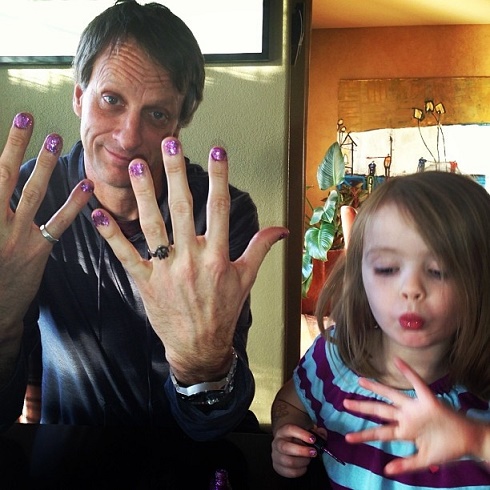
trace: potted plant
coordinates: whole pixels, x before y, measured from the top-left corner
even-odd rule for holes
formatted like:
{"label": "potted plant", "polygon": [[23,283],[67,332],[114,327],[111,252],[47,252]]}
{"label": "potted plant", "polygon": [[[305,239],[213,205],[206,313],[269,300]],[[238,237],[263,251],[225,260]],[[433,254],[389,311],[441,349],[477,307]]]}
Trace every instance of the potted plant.
{"label": "potted plant", "polygon": [[[319,188],[325,192],[325,197],[322,201],[324,206],[314,207],[308,198],[305,199],[311,210],[311,216],[305,216],[305,223],[304,246],[302,262],[302,279],[303,313],[313,314],[317,294],[325,279],[325,274],[317,272],[328,261],[332,261],[330,251],[344,249],[344,243],[340,211],[342,206],[351,206],[357,209],[367,197],[368,193],[363,187],[363,179],[347,178],[345,174],[345,162],[340,144],[336,141],[327,150],[323,159],[320,163],[317,172],[317,180]],[[315,286],[314,281],[320,282]]]}

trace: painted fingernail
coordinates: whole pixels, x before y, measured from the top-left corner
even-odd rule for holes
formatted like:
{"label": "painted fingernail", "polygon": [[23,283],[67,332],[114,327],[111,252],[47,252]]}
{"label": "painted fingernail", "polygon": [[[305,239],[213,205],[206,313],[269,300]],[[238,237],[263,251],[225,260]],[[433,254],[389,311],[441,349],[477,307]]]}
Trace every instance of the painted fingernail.
{"label": "painted fingernail", "polygon": [[284,232],[282,233],[281,233],[278,240],[279,240],[279,241],[284,239],[288,237],[289,236],[289,232]]}
{"label": "painted fingernail", "polygon": [[172,140],[167,140],[164,144],[164,148],[165,152],[169,155],[174,156],[180,153],[181,146],[179,141],[175,139],[170,139]]}
{"label": "painted fingernail", "polygon": [[429,467],[429,471],[434,474],[435,472],[436,474],[439,470],[439,466],[437,465],[430,465]]}
{"label": "painted fingernail", "polygon": [[98,210],[92,214],[92,218],[93,222],[96,227],[103,226],[108,226],[109,224],[109,220],[108,216],[102,211]]}
{"label": "painted fingernail", "polygon": [[33,122],[31,115],[26,113],[20,113],[15,116],[14,121],[14,125],[19,129],[26,129],[31,126],[32,126]]}
{"label": "painted fingernail", "polygon": [[216,161],[223,161],[227,159],[227,153],[224,148],[220,147],[213,147],[211,151],[211,157]]}
{"label": "painted fingernail", "polygon": [[91,193],[94,191],[94,187],[92,183],[89,181],[83,181],[80,183],[80,187],[83,192],[87,193]]}
{"label": "painted fingernail", "polygon": [[51,134],[46,138],[44,146],[46,150],[53,154],[56,154],[61,150],[62,146],[62,137],[57,134]]}
{"label": "painted fingernail", "polygon": [[129,171],[130,175],[134,177],[141,177],[144,173],[145,169],[145,165],[141,162],[134,162],[130,164]]}
{"label": "painted fingernail", "polygon": [[315,458],[317,455],[317,451],[314,449],[310,449],[309,453],[312,458]]}

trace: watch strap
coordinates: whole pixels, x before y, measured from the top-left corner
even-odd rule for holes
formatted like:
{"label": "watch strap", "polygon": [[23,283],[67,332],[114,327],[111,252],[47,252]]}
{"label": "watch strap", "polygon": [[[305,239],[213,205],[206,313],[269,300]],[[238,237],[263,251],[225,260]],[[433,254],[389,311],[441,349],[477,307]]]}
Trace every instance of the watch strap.
{"label": "watch strap", "polygon": [[226,376],[219,381],[203,382],[185,387],[180,384],[170,368],[169,372],[170,378],[177,393],[183,398],[192,398],[205,393],[212,392],[219,392],[228,393],[232,390],[234,377],[237,365],[238,359],[236,352],[233,347],[232,352],[233,360],[229,370]]}

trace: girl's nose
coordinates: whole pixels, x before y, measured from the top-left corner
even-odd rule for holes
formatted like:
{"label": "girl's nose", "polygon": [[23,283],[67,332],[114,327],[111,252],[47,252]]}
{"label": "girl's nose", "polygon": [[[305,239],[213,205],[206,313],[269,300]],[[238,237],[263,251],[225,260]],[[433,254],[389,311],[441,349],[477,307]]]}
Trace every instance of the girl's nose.
{"label": "girl's nose", "polygon": [[425,290],[423,282],[420,276],[416,273],[407,273],[403,280],[401,291],[402,296],[408,300],[417,301],[421,300],[425,295]]}

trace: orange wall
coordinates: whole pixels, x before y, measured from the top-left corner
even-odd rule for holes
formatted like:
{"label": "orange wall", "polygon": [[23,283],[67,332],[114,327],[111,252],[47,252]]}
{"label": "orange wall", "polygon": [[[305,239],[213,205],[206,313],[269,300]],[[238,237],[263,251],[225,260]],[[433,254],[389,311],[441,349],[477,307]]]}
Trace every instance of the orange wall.
{"label": "orange wall", "polygon": [[[307,124],[306,175],[306,185],[316,186],[316,169],[326,150],[336,138],[336,125],[338,117],[337,91],[340,79],[358,79],[381,78],[490,76],[490,24],[476,26],[428,26],[313,30],[310,57],[309,91]],[[312,188],[308,193],[310,200],[317,202],[318,196]]]}

